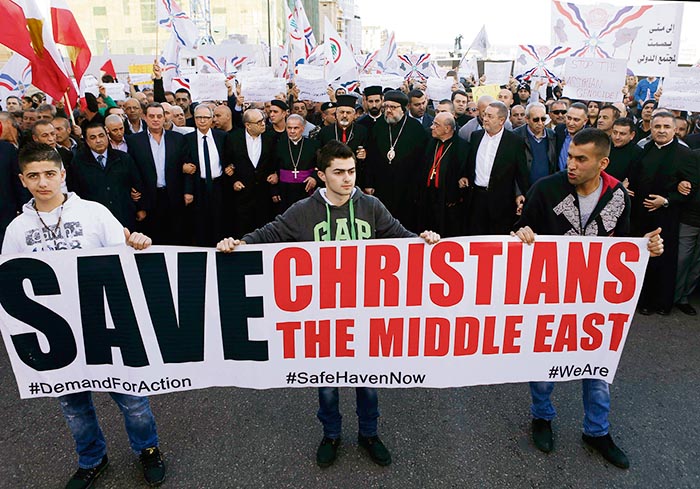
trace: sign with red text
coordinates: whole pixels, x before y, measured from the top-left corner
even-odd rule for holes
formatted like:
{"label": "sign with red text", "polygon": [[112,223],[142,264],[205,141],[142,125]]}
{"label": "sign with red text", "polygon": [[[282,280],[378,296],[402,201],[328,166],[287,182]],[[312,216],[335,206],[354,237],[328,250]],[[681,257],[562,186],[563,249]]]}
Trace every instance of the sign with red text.
{"label": "sign with red text", "polygon": [[539,237],[533,246],[524,245],[515,238],[494,236],[448,239],[431,246],[418,239],[253,245],[225,254],[202,248],[154,247],[141,252],[120,248],[0,256],[0,326],[22,398],[56,396],[85,390],[147,395],[218,386],[254,388],[340,386],[405,387],[450,387],[514,382],[595,378],[612,382],[630,328],[648,258],[644,239]]}

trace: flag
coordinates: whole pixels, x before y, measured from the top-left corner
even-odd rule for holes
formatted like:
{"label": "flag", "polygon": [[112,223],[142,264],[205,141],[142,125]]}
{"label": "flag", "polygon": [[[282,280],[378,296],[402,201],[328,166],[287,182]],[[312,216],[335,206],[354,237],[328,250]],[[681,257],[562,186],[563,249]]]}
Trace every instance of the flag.
{"label": "flag", "polygon": [[307,64],[324,67],[327,63],[326,53],[325,49],[325,44],[321,43],[314,48],[309,54],[306,61]]}
{"label": "flag", "polygon": [[424,81],[430,76],[435,76],[432,72],[431,68],[430,53],[424,53],[422,54],[410,54],[400,55],[397,57],[399,61],[398,70],[401,75],[407,80],[418,78]]}
{"label": "flag", "polygon": [[181,46],[178,40],[175,32],[172,32],[165,47],[163,50],[159,59],[159,63],[162,69],[161,71],[164,85],[164,87],[169,87],[172,83],[173,78],[179,74],[179,54]]}
{"label": "flag", "polygon": [[212,56],[202,55],[198,55],[195,61],[196,65],[196,69],[198,73],[223,73],[225,68],[226,58],[216,58]]}
{"label": "flag", "polygon": [[108,58],[105,62],[100,68],[100,72],[101,71],[115,79],[117,78],[116,71],[112,62],[111,58]]}
{"label": "flag", "polygon": [[485,27],[484,24],[481,29],[472,42],[468,50],[468,51],[472,50],[479,51],[485,58],[487,55],[487,51],[490,47]]}
{"label": "flag", "polygon": [[345,41],[340,36],[329,21],[327,17],[324,17],[325,23],[324,29],[325,35],[326,57],[328,61],[326,76],[327,81],[332,81],[342,76],[346,76],[349,71],[357,69],[353,53]]}
{"label": "flag", "polygon": [[31,84],[32,80],[31,75],[31,66],[29,61],[21,55],[14,53],[0,71],[0,99],[5,100],[9,95],[23,96]]}
{"label": "flag", "polygon": [[288,45],[286,41],[283,46],[279,46],[279,53],[278,66],[276,72],[277,77],[285,78],[285,79],[289,78],[289,64]]}
{"label": "flag", "polygon": [[397,48],[394,31],[392,32],[384,46],[377,52],[376,61],[379,73],[389,72],[393,66],[397,64],[396,58],[397,52]]}
{"label": "flag", "polygon": [[75,78],[79,85],[83,75],[89,66],[91,58],[91,52],[87,43],[78,25],[74,16],[65,0],[51,0],[50,7],[53,31],[53,38],[55,42],[66,47]]}
{"label": "flag", "polygon": [[306,57],[308,58],[310,53],[316,46],[316,40],[311,27],[310,23],[306,14],[301,0],[296,0],[295,4],[294,15],[296,18],[297,25],[299,32],[303,33],[304,39],[304,44]]}
{"label": "flag", "polygon": [[360,73],[364,74],[368,74],[372,73],[372,67],[375,62],[379,50],[366,54],[356,54],[355,57]]}
{"label": "flag", "polygon": [[256,60],[252,57],[240,55],[236,55],[230,56],[226,59],[226,75],[235,75],[240,71],[250,66],[256,65]]}
{"label": "flag", "polygon": [[475,82],[479,80],[478,65],[476,57],[473,53],[470,58],[467,58],[466,52],[459,63],[458,73],[460,77],[468,78],[471,76]]}
{"label": "flag", "polygon": [[32,84],[50,96],[54,99],[61,99],[68,91],[70,104],[74,104],[77,99],[77,92],[66,71],[63,61],[53,40],[49,24],[44,22],[44,18],[35,0],[0,0],[0,15],[5,22],[0,32],[0,43],[25,57],[31,63],[32,73]]}
{"label": "flag", "polygon": [[184,47],[193,48],[199,36],[198,29],[190,18],[179,6],[174,0],[156,0],[156,22],[158,26],[167,29],[174,33],[179,44]]}
{"label": "flag", "polygon": [[517,73],[516,79],[530,80],[533,77],[545,77],[550,84],[559,79],[556,67],[564,63],[557,64],[559,60],[563,61],[564,59],[572,49],[571,47],[558,46],[553,48],[547,46],[519,45],[518,49],[520,54],[516,57],[514,69]]}
{"label": "flag", "polygon": [[305,47],[305,42],[302,34],[299,30],[296,18],[295,18],[286,1],[285,0],[284,4],[287,21],[287,31],[288,53],[291,64],[294,67],[299,64],[304,64],[307,57]]}

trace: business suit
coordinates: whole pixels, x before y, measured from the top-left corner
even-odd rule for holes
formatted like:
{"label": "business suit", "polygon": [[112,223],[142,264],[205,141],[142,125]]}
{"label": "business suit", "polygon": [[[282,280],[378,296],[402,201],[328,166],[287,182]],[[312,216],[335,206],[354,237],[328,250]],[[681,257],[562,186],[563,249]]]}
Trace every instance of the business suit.
{"label": "business suit", "polygon": [[31,197],[23,187],[19,179],[18,155],[17,151],[13,145],[5,141],[0,141],[0,244],[4,237],[5,230],[9,224],[17,215],[24,203],[28,201]]}
{"label": "business suit", "polygon": [[84,199],[98,202],[107,207],[123,226],[133,231],[135,224],[135,212],[144,208],[141,199],[136,203],[130,198],[131,187],[142,193],[143,187],[141,175],[134,161],[127,153],[108,147],[106,153],[106,161],[104,169],[96,160],[90,148],[84,146],[76,151],[69,171],[71,175],[69,183],[69,190],[73,191]]}
{"label": "business suit", "polygon": [[[551,129],[545,128],[545,136],[547,143],[547,156],[549,172],[549,175],[558,172],[558,168],[556,148],[557,144],[555,133]],[[519,136],[523,141],[525,145],[526,154],[526,162],[529,176],[532,165],[532,162],[534,157],[531,145],[532,143],[530,139],[527,124],[525,124],[513,130],[513,134]],[[529,183],[534,184],[534,182]]]}
{"label": "business suit", "polygon": [[182,223],[185,207],[184,194],[193,194],[193,180],[191,176],[183,173],[182,165],[188,160],[186,147],[182,135],[171,131],[163,131],[165,155],[165,186],[158,187],[156,164],[150,143],[150,134],[148,130],[135,134],[126,136],[130,156],[134,159],[140,172],[143,183],[142,200],[144,209],[147,213],[146,219],[141,222],[141,229],[153,239],[154,244],[165,245],[178,245],[183,243]]}
{"label": "business suit", "polygon": [[276,147],[272,137],[269,133],[264,133],[258,136],[261,140],[261,153],[256,167],[252,163],[247,146],[245,129],[237,129],[227,135],[224,153],[226,161],[234,166],[234,173],[232,177],[227,177],[229,188],[233,188],[233,184],[239,180],[245,187],[238,191],[233,191],[231,199],[234,217],[231,235],[239,237],[251,232],[272,220],[274,216],[272,202],[272,196],[277,193],[267,181],[268,176],[276,173],[277,169],[275,161],[276,153]]}
{"label": "business suit", "polygon": [[427,110],[420,121],[418,118],[417,118],[410,115],[410,112],[408,116],[416,120],[421,123],[422,127],[427,131],[430,132],[434,117],[427,113]]}
{"label": "business suit", "polygon": [[525,154],[525,146],[522,140],[510,131],[502,129],[503,133],[495,154],[487,187],[480,187],[476,185],[476,171],[478,150],[485,136],[485,130],[474,131],[471,136],[471,141],[464,175],[468,178],[470,190],[470,202],[467,214],[467,229],[469,235],[490,234],[508,234],[515,220],[515,211],[516,183],[522,194],[526,194],[530,186]]}
{"label": "business suit", "polygon": [[199,153],[199,145],[203,145],[198,130],[185,135],[184,138],[190,162],[196,166],[197,170],[193,176],[194,184],[194,217],[195,245],[200,246],[215,246],[217,242],[226,237],[224,219],[230,218],[224,208],[224,186],[225,182],[223,170],[228,164],[224,158],[224,149],[226,137],[226,133],[217,129],[210,129],[207,133],[207,145],[210,150],[214,147],[219,156],[221,175],[212,180],[211,190],[207,190],[206,172],[202,169],[205,162],[200,160]]}

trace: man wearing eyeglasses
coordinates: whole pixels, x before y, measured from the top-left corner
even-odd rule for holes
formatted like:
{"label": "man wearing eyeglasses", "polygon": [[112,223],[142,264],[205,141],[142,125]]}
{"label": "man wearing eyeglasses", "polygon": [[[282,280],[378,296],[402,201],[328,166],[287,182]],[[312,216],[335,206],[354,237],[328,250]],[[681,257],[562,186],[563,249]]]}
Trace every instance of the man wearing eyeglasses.
{"label": "man wearing eyeglasses", "polygon": [[277,192],[272,189],[278,182],[275,165],[275,143],[270,133],[266,132],[265,115],[262,110],[253,108],[245,111],[243,115],[244,130],[237,129],[227,135],[225,147],[225,160],[229,165],[224,170],[230,184],[226,184],[232,191],[232,206],[234,215],[231,236],[240,237],[268,223],[273,217],[273,199],[278,200]]}
{"label": "man wearing eyeglasses", "polygon": [[525,124],[515,129],[513,133],[519,136],[525,142],[526,156],[526,161],[529,173],[531,186],[541,178],[557,172],[556,144],[554,131],[545,127],[547,117],[545,105],[536,101],[525,108]]}

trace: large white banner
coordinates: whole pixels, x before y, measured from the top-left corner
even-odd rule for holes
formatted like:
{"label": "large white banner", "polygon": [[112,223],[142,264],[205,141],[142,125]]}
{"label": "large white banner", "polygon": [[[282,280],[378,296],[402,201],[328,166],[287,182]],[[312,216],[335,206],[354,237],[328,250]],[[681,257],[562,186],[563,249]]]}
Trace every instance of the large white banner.
{"label": "large white banner", "polygon": [[612,382],[632,320],[648,258],[644,239],[538,237],[531,247],[514,238],[490,236],[452,239],[430,246],[417,239],[245,246],[228,255],[201,248],[155,247],[137,253],[127,247],[0,256],[0,327],[22,397],[56,396],[84,390],[109,391],[146,395],[217,386],[257,388],[337,386],[412,387],[448,387],[539,380],[560,381],[592,377]]}
{"label": "large white banner", "polygon": [[189,82],[192,100],[196,102],[211,101],[216,101],[227,100],[228,96],[228,90],[225,84],[227,76],[223,73],[198,73],[189,75]]}
{"label": "large white banner", "polygon": [[552,21],[551,42],[552,46],[567,46],[572,48],[568,56],[615,58],[628,60],[628,66],[636,75],[665,76],[670,68],[677,66],[678,58],[683,10],[683,3],[658,2],[652,5],[623,6],[606,4],[583,4],[554,0],[552,4]]}
{"label": "large white banner", "polygon": [[684,110],[696,112],[700,112],[700,67],[679,67],[671,70],[669,76],[663,80],[663,88],[661,97],[659,101],[659,106],[669,109]]}
{"label": "large white banner", "polygon": [[626,70],[626,61],[617,59],[589,58],[573,58],[567,58],[565,63],[566,79],[563,95],[572,99],[587,100],[594,100],[602,102],[617,102],[622,100],[622,88],[625,82]]}

